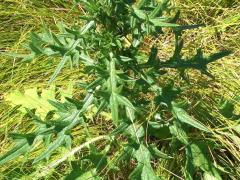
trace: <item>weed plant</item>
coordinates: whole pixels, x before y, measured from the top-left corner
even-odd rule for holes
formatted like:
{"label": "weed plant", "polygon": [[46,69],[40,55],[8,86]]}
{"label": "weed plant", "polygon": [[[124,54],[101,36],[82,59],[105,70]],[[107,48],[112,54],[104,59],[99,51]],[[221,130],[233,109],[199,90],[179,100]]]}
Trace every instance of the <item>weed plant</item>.
{"label": "weed plant", "polygon": [[[188,86],[180,87],[176,79],[170,78],[172,69],[179,73],[179,77],[188,82],[187,70],[192,69],[212,78],[212,74],[208,70],[208,65],[231,53],[226,50],[205,56],[200,47],[192,57],[182,57],[184,32],[204,26],[202,25],[178,25],[177,23],[180,13],[166,0],[159,3],[155,1],[148,2],[143,0],[138,2],[124,0],[116,1],[106,0],[96,1],[82,1],[78,2],[85,15],[80,17],[86,24],[80,28],[78,26],[68,27],[62,23],[58,23],[59,33],[55,33],[45,27],[43,33],[31,33],[31,40],[27,47],[31,53],[27,55],[16,55],[17,58],[22,57],[24,62],[29,62],[36,58],[49,57],[55,57],[61,59],[49,82],[54,82],[64,66],[68,65],[72,68],[82,66],[86,75],[90,77],[90,82],[78,83],[77,86],[85,92],[80,94],[85,97],[80,100],[67,96],[65,102],[49,99],[49,104],[55,109],[43,117],[30,108],[26,109],[28,114],[26,118],[32,119],[35,125],[28,133],[12,133],[11,135],[16,142],[15,147],[0,158],[0,163],[4,164],[21,156],[34,154],[34,160],[28,163],[34,164],[31,176],[41,178],[53,172],[54,168],[59,172],[69,166],[72,171],[64,175],[66,179],[99,179],[104,178],[117,179],[116,175],[121,171],[122,178],[137,179],[166,179],[170,178],[183,179],[213,179],[238,178],[238,168],[232,168],[226,165],[229,158],[235,165],[239,160],[239,154],[232,154],[228,147],[216,140],[226,137],[237,141],[238,136],[214,129],[214,125],[221,127],[221,123],[217,121],[212,124],[205,121],[200,122],[185,111],[192,109],[188,99],[182,98]],[[167,33],[171,33],[175,39],[174,50],[168,58],[161,58],[161,53],[155,39]],[[219,112],[228,119],[238,120],[239,116],[233,112],[234,106],[228,102],[224,102]],[[76,128],[83,128],[85,142],[73,149],[72,143],[77,135],[73,133]],[[99,135],[92,137],[91,128],[100,121],[106,121],[104,129]],[[199,111],[210,111],[201,104],[196,106]],[[55,152],[59,154],[57,159],[51,160]],[[69,159],[71,164],[60,166]],[[151,44],[146,45],[146,39],[151,39]],[[214,158],[223,153],[222,159]],[[238,134],[240,129],[234,129]],[[43,152],[41,146],[45,146]]]}

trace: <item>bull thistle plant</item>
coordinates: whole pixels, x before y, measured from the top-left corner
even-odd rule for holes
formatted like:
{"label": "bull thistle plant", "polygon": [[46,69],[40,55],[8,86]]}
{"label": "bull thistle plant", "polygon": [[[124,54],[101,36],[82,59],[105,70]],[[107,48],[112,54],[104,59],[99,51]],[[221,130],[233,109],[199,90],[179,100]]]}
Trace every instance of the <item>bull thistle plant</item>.
{"label": "bull thistle plant", "polygon": [[[85,24],[80,28],[75,26],[67,28],[63,23],[59,24],[59,33],[53,33],[46,26],[41,34],[31,33],[31,39],[28,48],[31,53],[24,56],[23,61],[30,61],[38,57],[56,57],[61,60],[50,80],[51,84],[66,65],[73,67],[82,66],[84,73],[92,80],[77,84],[79,89],[85,89],[84,97],[82,100],[66,97],[66,102],[48,101],[57,110],[53,110],[54,115],[43,118],[38,116],[30,109],[26,109],[36,127],[34,131],[26,134],[16,133],[10,134],[16,142],[15,147],[0,158],[1,165],[22,155],[31,154],[44,145],[42,152],[37,151],[33,163],[35,168],[34,177],[40,178],[48,175],[67,161],[71,162],[70,171],[64,173],[65,179],[114,179],[115,175],[120,171],[124,172],[124,177],[134,180],[179,179],[221,179],[228,178],[228,173],[224,169],[224,165],[212,159],[211,154],[217,153],[217,144],[209,138],[214,132],[210,127],[198,121],[187,113],[188,103],[180,96],[184,89],[177,86],[174,80],[163,80],[159,78],[169,73],[168,69],[175,69],[183,79],[187,81],[186,70],[193,69],[212,78],[207,68],[208,64],[216,61],[231,53],[227,51],[222,51],[205,57],[200,47],[192,58],[184,58],[182,54],[183,42],[182,35],[184,31],[199,27],[204,25],[177,25],[180,13],[168,0],[141,0],[136,2],[132,0],[79,0],[74,2],[81,6],[84,15],[79,16]],[[155,40],[160,36],[164,35],[166,31],[175,37],[174,50],[169,59],[163,59],[158,55],[161,53]],[[112,116],[105,122],[109,125],[104,133],[96,137],[92,137],[88,127],[97,124],[99,120],[104,121],[106,113]],[[74,132],[75,127],[84,127],[85,142],[73,148]],[[51,158],[59,148],[65,149],[55,160]],[[174,167],[175,164],[181,164],[181,169],[172,168],[171,172],[167,171],[167,166]],[[156,167],[161,166],[162,172],[166,171],[169,175],[157,173]],[[145,39],[152,39],[148,47],[144,47]]]}

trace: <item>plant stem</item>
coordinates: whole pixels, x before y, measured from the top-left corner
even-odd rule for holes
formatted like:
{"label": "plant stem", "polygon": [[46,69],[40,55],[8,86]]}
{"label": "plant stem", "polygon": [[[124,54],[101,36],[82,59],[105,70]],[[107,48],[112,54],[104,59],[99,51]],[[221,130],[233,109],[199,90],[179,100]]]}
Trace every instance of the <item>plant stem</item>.
{"label": "plant stem", "polygon": [[[81,145],[74,148],[68,152],[64,154],[61,158],[42,168],[38,172],[37,177],[39,178],[45,176],[53,169],[73,155],[78,152],[85,147],[86,147],[91,144],[97,141],[104,139],[109,139],[109,136],[103,135],[104,136],[100,136],[92,139],[82,144]],[[34,177],[36,177],[35,175]]]}

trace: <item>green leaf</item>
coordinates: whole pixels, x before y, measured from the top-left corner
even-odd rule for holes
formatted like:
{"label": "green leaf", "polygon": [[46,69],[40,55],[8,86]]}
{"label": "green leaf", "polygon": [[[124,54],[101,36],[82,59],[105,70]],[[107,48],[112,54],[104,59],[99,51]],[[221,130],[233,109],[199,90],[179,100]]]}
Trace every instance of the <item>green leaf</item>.
{"label": "green leaf", "polygon": [[83,160],[87,160],[86,159],[90,161],[94,164],[94,168],[95,167],[97,172],[101,172],[107,165],[108,163],[106,155],[99,153],[90,153],[90,154],[82,158]]}
{"label": "green leaf", "polygon": [[112,56],[111,58],[110,65],[109,69],[110,67],[110,83],[111,93],[115,93],[117,88],[116,73],[115,64],[115,60]]}
{"label": "green leaf", "polygon": [[145,165],[141,164],[139,165],[137,165],[137,166],[131,173],[129,177],[130,180],[141,180],[141,175],[143,170],[143,166]]}
{"label": "green leaf", "polygon": [[35,164],[44,159],[49,157],[53,152],[63,144],[67,136],[68,135],[66,135],[61,132],[62,133],[59,133],[56,140],[50,144],[47,148],[41,155],[34,159],[33,164]]}
{"label": "green leaf", "polygon": [[134,180],[140,180],[138,179],[145,180],[157,180],[160,178],[156,176],[152,167],[151,166],[151,161],[150,163],[151,157],[151,155],[148,149],[145,145],[141,144],[138,149],[139,150],[136,150],[134,155],[136,158],[138,162],[138,164],[137,166],[131,174],[130,173],[129,179]]}
{"label": "green leaf", "polygon": [[195,168],[193,164],[192,156],[190,147],[189,146],[185,148],[186,152],[186,157],[185,170],[184,174],[186,179],[189,180],[193,180],[193,176],[195,171]]}
{"label": "green leaf", "polygon": [[138,9],[139,8],[133,7],[134,12],[137,17],[144,20],[147,18],[147,14],[143,11]]}
{"label": "green leaf", "polygon": [[92,103],[94,99],[94,95],[92,93],[88,93],[83,102],[84,103],[81,109],[80,113],[84,113],[86,110],[87,112],[87,110]]}
{"label": "green leaf", "polygon": [[26,112],[25,108],[31,109],[36,109],[36,115],[37,115],[43,119],[45,118],[48,112],[56,109],[47,101],[50,100],[55,100],[55,86],[53,85],[47,90],[42,90],[41,96],[39,96],[37,92],[37,88],[29,89],[25,90],[24,94],[22,93],[18,90],[12,92],[12,93],[5,95],[6,101],[8,101],[14,106],[18,105],[22,105],[22,107],[18,109],[26,114]]}
{"label": "green leaf", "polygon": [[39,46],[38,46],[32,42],[29,44],[29,46],[31,49],[34,54],[35,52],[35,55],[40,55],[44,54],[43,51],[43,49]]}
{"label": "green leaf", "polygon": [[[11,102],[9,103],[13,106],[21,105],[21,107],[17,110],[19,110],[24,113],[26,113],[26,109],[30,109],[31,110],[36,109],[35,114],[41,118],[42,119],[44,119],[48,113],[49,112],[53,110],[56,110],[56,107],[52,105],[52,103],[48,101],[56,101],[55,97],[57,92],[55,91],[56,87],[55,85],[51,85],[49,89],[43,89],[40,95],[38,93],[38,89],[36,88],[28,89],[23,93],[18,90],[16,90],[10,93],[5,95],[5,100]],[[67,89],[61,88],[63,89],[59,89],[59,92],[63,103],[65,100],[64,96],[65,97],[72,97],[73,91],[73,84],[74,83],[70,82]]]}
{"label": "green leaf", "polygon": [[92,59],[87,55],[82,53],[82,54],[79,55],[79,58],[83,60],[83,62],[87,65],[94,65],[94,60]]}
{"label": "green leaf", "polygon": [[208,152],[208,148],[204,142],[197,142],[199,143],[194,143],[190,145],[191,153],[193,164],[195,167],[199,167],[200,168],[206,173],[207,173],[207,177],[214,177],[214,179],[219,180],[221,180],[222,179],[218,171],[213,165],[210,161],[209,153]]}
{"label": "green leaf", "polygon": [[83,27],[80,31],[81,36],[82,35],[86,33],[93,25],[94,27],[95,22],[93,21],[91,21]]}
{"label": "green leaf", "polygon": [[149,20],[154,26],[159,27],[168,27],[175,28],[180,26],[177,24],[164,22],[160,19],[156,18],[155,19],[151,19]]}
{"label": "green leaf", "polygon": [[154,45],[151,49],[150,55],[148,60],[147,64],[154,65],[157,59],[157,56],[158,50]]}
{"label": "green leaf", "polygon": [[181,108],[177,107],[177,105],[173,103],[172,111],[175,117],[176,118],[182,122],[187,124],[198,129],[203,131],[208,132],[210,133],[211,131],[206,127],[192,118],[192,117],[188,115],[186,111]]}
{"label": "green leaf", "polygon": [[156,176],[156,174],[154,172],[153,168],[151,166],[145,165],[144,164],[141,175],[141,180],[160,180],[160,178]]}
{"label": "green leaf", "polygon": [[146,146],[142,144],[140,144],[139,148],[136,150],[134,155],[136,158],[138,162],[138,163],[142,164],[146,164],[148,165],[150,164],[151,156],[150,152]]}
{"label": "green leaf", "polygon": [[19,156],[24,154],[30,151],[31,147],[28,143],[29,142],[25,139],[24,139],[22,140],[21,140],[9,151],[5,154],[0,157],[0,165],[2,165],[6,163],[11,160],[16,160]]}
{"label": "green leaf", "polygon": [[113,55],[111,52],[110,55],[111,60],[109,64],[110,72],[110,77],[109,81],[111,94],[110,99],[110,106],[112,117],[112,119],[115,125],[116,124],[118,123],[118,109],[119,105],[118,100],[117,89],[116,73],[115,64],[115,58],[114,60]]}
{"label": "green leaf", "polygon": [[61,61],[58,65],[54,73],[51,77],[49,81],[49,83],[52,83],[56,78],[64,66],[65,64],[70,58],[69,56],[64,55]]}
{"label": "green leaf", "polygon": [[169,127],[171,128],[169,128],[172,135],[176,136],[174,137],[176,138],[182,143],[185,145],[188,145],[188,137],[186,133],[182,128],[180,123],[176,122],[173,123],[175,124]]}
{"label": "green leaf", "polygon": [[118,94],[115,94],[115,96],[116,96],[119,103],[120,104],[124,105],[125,106],[134,110],[136,110],[132,103],[125,97]]}
{"label": "green leaf", "polygon": [[227,118],[229,118],[233,117],[234,113],[233,115],[234,110],[234,106],[231,102],[227,101],[223,101],[225,102],[221,103],[221,105],[219,109],[220,109],[220,113]]}
{"label": "green leaf", "polygon": [[162,4],[158,4],[156,8],[155,6],[155,9],[151,12],[149,16],[150,18],[154,18],[160,14],[162,13]]}
{"label": "green leaf", "polygon": [[151,153],[154,157],[156,157],[164,159],[171,159],[174,158],[164,153],[157,148],[155,144],[151,144],[148,148]]}
{"label": "green leaf", "polygon": [[53,39],[57,44],[58,45],[61,47],[61,46],[65,46],[63,44],[59,39],[54,33],[51,33]]}
{"label": "green leaf", "polygon": [[156,176],[151,166],[147,165],[145,165],[139,164],[130,175],[129,178],[131,180],[160,180],[160,178]]}
{"label": "green leaf", "polygon": [[130,119],[132,123],[134,123],[135,115],[135,114],[134,110],[128,107],[126,107],[126,114],[129,119]]}
{"label": "green leaf", "polygon": [[227,118],[232,120],[236,120],[240,119],[240,115],[234,114],[235,108],[234,104],[231,102],[227,100],[220,103],[220,105],[219,110],[222,115]]}
{"label": "green leaf", "polygon": [[147,0],[139,0],[137,5],[139,9],[141,8],[146,4]]}
{"label": "green leaf", "polygon": [[115,125],[116,124],[118,123],[118,102],[117,97],[115,93],[112,93],[110,97],[110,106],[112,117],[112,119]]}
{"label": "green leaf", "polygon": [[122,134],[129,126],[130,125],[124,122],[123,122],[119,125],[118,126],[118,127],[114,129],[111,133],[111,135],[116,136]]}
{"label": "green leaf", "polygon": [[145,132],[143,126],[137,126],[137,125],[133,123],[127,128],[126,132],[130,134],[132,139],[137,142],[139,142],[144,138]]}
{"label": "green leaf", "polygon": [[159,124],[161,123],[156,122],[148,121],[148,124],[145,126],[148,128],[147,131],[149,135],[154,136],[158,138],[165,139],[170,137],[171,136],[169,128],[169,125]]}
{"label": "green leaf", "polygon": [[94,89],[95,88],[102,83],[103,79],[104,78],[100,77],[98,78],[91,83],[86,87],[87,90]]}
{"label": "green leaf", "polygon": [[32,145],[34,141],[34,140],[36,137],[37,136],[33,133],[19,134],[21,133],[11,133],[9,134],[11,138],[16,139],[26,139],[29,145]]}
{"label": "green leaf", "polygon": [[211,173],[207,172],[204,172],[203,179],[206,180],[219,180],[223,179],[220,177],[220,178],[215,176]]}

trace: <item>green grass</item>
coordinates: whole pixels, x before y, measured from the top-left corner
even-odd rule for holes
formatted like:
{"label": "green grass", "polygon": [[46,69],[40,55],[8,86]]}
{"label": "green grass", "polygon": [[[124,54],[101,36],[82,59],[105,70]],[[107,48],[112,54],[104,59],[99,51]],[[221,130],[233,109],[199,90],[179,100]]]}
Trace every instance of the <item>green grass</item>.
{"label": "green grass", "polygon": [[[218,111],[218,101],[223,98],[234,102],[236,106],[235,113],[240,115],[240,102],[239,98],[240,90],[240,33],[239,29],[240,23],[240,2],[237,0],[221,0],[215,1],[203,0],[199,1],[195,0],[178,0],[174,3],[181,9],[182,15],[181,14],[182,23],[188,24],[203,23],[209,26],[186,33],[186,42],[184,50],[185,56],[190,56],[196,47],[201,46],[209,54],[218,50],[229,48],[234,51],[232,55],[218,62],[211,65],[211,71],[215,77],[215,82],[194,72],[190,71],[190,85],[186,92],[185,97],[191,100],[191,114],[207,124],[214,130],[215,134],[210,139],[222,145],[224,151],[212,155],[213,161],[225,163],[229,167],[229,171],[233,179],[240,177],[240,146],[239,141],[235,141],[229,137],[226,133],[237,135],[233,130],[237,123],[221,116]],[[41,22],[45,22],[54,32],[56,29],[56,22],[62,21],[68,25],[82,23],[78,20],[79,12],[78,8],[71,10],[72,4],[66,1],[60,0],[51,1],[9,0],[0,0],[0,52],[18,52],[25,53],[22,46],[27,39],[29,31],[40,31],[41,27]],[[26,89],[34,87],[47,88],[47,83],[50,77],[53,73],[57,64],[57,59],[37,59],[32,63],[22,63],[17,59],[5,56],[0,54],[0,136],[1,140],[0,145],[0,154],[4,153],[12,146],[12,142],[8,136],[9,132],[19,130],[23,132],[27,131],[31,131],[32,127],[28,118],[11,107],[8,102],[4,101],[5,94],[16,89]],[[24,178],[28,179],[30,174],[35,170],[28,161],[22,157],[16,161],[9,163],[5,166],[0,167],[0,179]],[[73,69],[65,68],[57,79],[57,86],[66,86],[70,79],[77,81],[86,81],[90,78],[81,73],[81,69]],[[167,162],[163,162],[156,165],[156,170],[159,175],[164,175],[168,180],[171,174],[184,167],[181,161],[181,152],[179,156],[166,166]],[[170,36],[164,39],[159,38],[159,46],[163,51],[162,56],[168,56],[171,51],[172,45],[172,37]],[[92,126],[90,129],[92,135],[97,135],[105,132],[105,127],[109,123],[105,121],[101,121],[98,125]],[[69,170],[69,163],[67,162],[53,172],[51,177],[56,180]],[[77,137],[74,144],[78,145],[82,143],[82,139],[83,129],[76,129],[74,133]],[[124,179],[126,175],[123,167],[122,171],[117,175],[109,175],[110,180],[119,175],[119,179]],[[29,159],[32,160],[40,152],[36,151]],[[218,122],[217,125],[212,121],[213,117],[217,117]],[[61,154],[54,155],[53,159],[57,159]],[[203,107],[199,109],[199,99]],[[211,114],[208,113],[207,109],[211,109]],[[179,81],[184,86],[185,82]],[[79,92],[76,92],[76,96],[79,96]],[[176,174],[176,179],[180,178]],[[171,73],[175,76],[174,72]]]}

